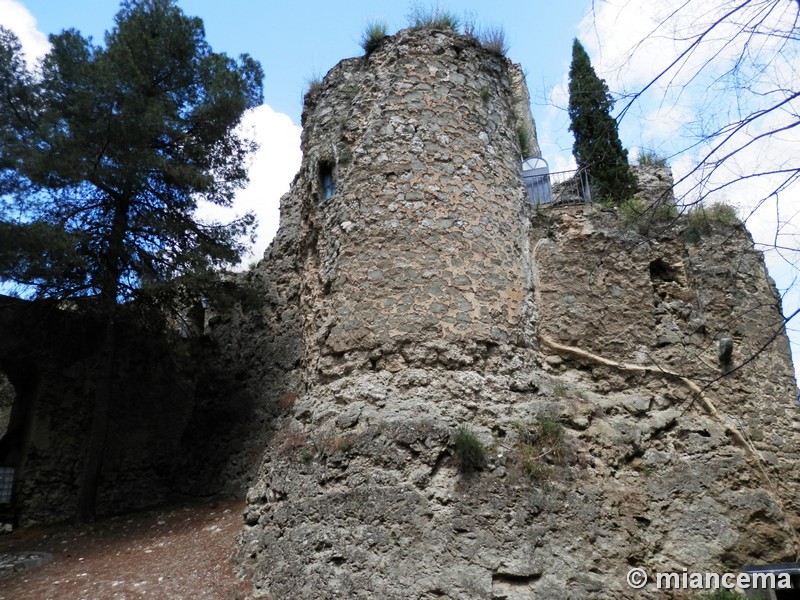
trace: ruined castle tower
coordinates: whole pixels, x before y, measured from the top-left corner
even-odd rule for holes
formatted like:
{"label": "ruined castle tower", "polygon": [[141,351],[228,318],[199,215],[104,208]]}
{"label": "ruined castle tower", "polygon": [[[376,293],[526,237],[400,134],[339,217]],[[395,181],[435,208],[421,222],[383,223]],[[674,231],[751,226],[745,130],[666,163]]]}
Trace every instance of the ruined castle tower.
{"label": "ruined castle tower", "polygon": [[518,334],[526,282],[525,264],[522,258],[528,227],[523,215],[524,191],[519,185],[518,113],[530,110],[514,96],[510,71],[504,59],[487,52],[466,38],[406,33],[366,59],[345,60],[330,72],[321,86],[307,95],[304,117],[304,162],[294,189],[310,245],[304,264],[304,305],[308,359],[322,374],[339,376],[356,367],[397,370],[407,363],[404,352],[419,352],[428,343],[460,347],[506,343]]}
{"label": "ruined castle tower", "polygon": [[[367,57],[342,61],[305,97],[302,168],[282,202],[282,227],[259,267],[266,307],[238,318],[238,348],[249,344],[259,358],[249,384],[275,412],[258,476],[250,487],[239,556],[242,572],[253,582],[253,598],[661,598],[670,594],[629,588],[624,577],[632,565],[654,571],[729,570],[747,563],[794,559],[797,551],[799,426],[795,387],[775,290],[744,228],[709,224],[690,237],[681,227],[641,232],[624,224],[614,211],[590,207],[534,210],[527,202],[520,171],[523,138],[536,140],[519,69],[469,37],[438,30],[403,30]],[[720,359],[719,342],[732,343],[731,356]],[[471,458],[464,447],[482,445]],[[755,356],[743,369],[730,368]]]}

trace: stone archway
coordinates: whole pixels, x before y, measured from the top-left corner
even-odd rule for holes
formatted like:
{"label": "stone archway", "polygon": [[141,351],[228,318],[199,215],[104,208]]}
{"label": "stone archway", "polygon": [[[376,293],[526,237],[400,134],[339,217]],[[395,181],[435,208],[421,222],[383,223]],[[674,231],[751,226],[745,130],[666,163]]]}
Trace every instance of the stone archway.
{"label": "stone archway", "polygon": [[19,469],[25,454],[24,449],[32,415],[39,382],[38,369],[28,361],[4,359],[0,357],[0,466],[7,466]]}

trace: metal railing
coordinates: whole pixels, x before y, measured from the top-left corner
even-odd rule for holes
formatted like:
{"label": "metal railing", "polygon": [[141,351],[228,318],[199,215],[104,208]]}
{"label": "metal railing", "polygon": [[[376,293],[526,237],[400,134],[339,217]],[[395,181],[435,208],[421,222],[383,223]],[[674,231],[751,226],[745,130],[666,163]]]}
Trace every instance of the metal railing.
{"label": "metal railing", "polygon": [[591,193],[588,174],[586,170],[571,170],[551,173],[523,173],[524,179],[530,202],[536,205],[547,205],[552,206],[591,202]]}
{"label": "metal railing", "polygon": [[589,180],[588,171],[584,169],[576,170],[556,172],[550,174],[551,185],[553,189],[553,205],[580,203],[588,203],[592,201]]}
{"label": "metal railing", "polygon": [[592,194],[589,185],[589,176],[585,169],[566,171],[558,171],[551,173],[547,172],[546,162],[536,168],[524,168],[530,164],[526,162],[523,166],[522,176],[525,183],[525,188],[528,192],[528,200],[534,205],[552,205],[584,203],[592,201]]}

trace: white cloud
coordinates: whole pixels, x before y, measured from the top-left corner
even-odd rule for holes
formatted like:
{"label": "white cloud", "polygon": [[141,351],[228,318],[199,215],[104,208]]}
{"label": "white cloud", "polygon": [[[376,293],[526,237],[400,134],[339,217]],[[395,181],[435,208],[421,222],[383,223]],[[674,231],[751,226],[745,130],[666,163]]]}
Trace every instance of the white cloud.
{"label": "white cloud", "polygon": [[250,211],[256,214],[258,221],[255,243],[250,254],[243,259],[244,266],[248,261],[260,259],[277,231],[279,222],[279,198],[289,190],[290,184],[300,166],[301,159],[300,142],[301,128],[293,123],[289,116],[275,111],[267,105],[263,105],[245,114],[242,127],[244,133],[259,144],[259,149],[251,158],[248,186],[237,194],[232,209],[226,209],[205,203],[201,205],[198,214],[202,219],[229,220]]}
{"label": "white cloud", "polygon": [[41,58],[49,51],[50,45],[46,35],[37,29],[37,21],[29,11],[17,0],[0,0],[0,25],[13,31],[19,39],[29,65]]}
{"label": "white cloud", "polygon": [[[225,221],[249,211],[255,212],[259,222],[256,234],[256,241],[249,256],[245,257],[243,263],[261,257],[277,231],[279,219],[279,201],[282,194],[288,191],[290,182],[299,168],[301,159],[300,144],[301,128],[293,124],[289,116],[273,110],[264,104],[245,115],[242,126],[245,133],[259,143],[259,149],[251,158],[249,186],[238,193],[231,209],[225,209],[209,204],[203,204],[197,214],[202,218]],[[13,31],[19,39],[28,61],[31,65],[49,51],[50,46],[46,36],[38,30],[36,19],[18,0],[0,0],[0,24]]]}
{"label": "white cloud", "polygon": [[249,171],[250,184],[236,196],[235,205],[236,211],[255,211],[259,221],[256,241],[251,254],[259,260],[277,231],[279,222],[279,201],[281,196],[288,191],[291,182],[300,167],[302,155],[300,148],[300,140],[301,128],[293,123],[289,116],[275,111],[266,104],[255,109],[246,115],[243,125],[252,131],[253,138],[261,145],[253,157]]}

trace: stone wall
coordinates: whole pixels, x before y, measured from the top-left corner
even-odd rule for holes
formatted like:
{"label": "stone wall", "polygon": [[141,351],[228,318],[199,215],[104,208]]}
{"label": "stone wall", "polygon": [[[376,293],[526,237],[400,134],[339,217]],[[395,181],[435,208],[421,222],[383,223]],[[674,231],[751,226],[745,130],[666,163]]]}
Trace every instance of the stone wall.
{"label": "stone wall", "polygon": [[[471,40],[445,31],[400,31],[369,57],[342,61],[305,100],[302,167],[281,207],[281,230],[253,277],[261,279],[268,307],[221,320],[211,330],[239,347],[261,407],[275,407],[265,425],[263,462],[249,491],[239,555],[242,574],[253,580],[253,598],[662,598],[662,592],[629,590],[624,577],[631,565],[654,570],[727,570],[749,564],[797,557],[798,439],[796,396],[775,290],[743,229],[712,227],[692,244],[676,228],[630,229],[616,213],[590,207],[534,210],[525,200],[514,111],[512,65]],[[453,434],[466,426],[487,450],[473,471],[462,467]],[[734,340],[732,361],[720,363],[717,348],[721,337]],[[325,198],[322,179],[332,174],[336,194]]]}
{"label": "stone wall", "polygon": [[[263,424],[255,422],[251,391],[243,384],[237,370],[224,363],[220,349],[211,338],[184,340],[157,328],[147,329],[130,316],[121,318],[117,333],[117,382],[109,417],[109,433],[97,500],[98,515],[114,514],[159,504],[176,494],[210,495],[223,492],[243,494],[259,453],[253,450],[261,438],[250,433],[263,430]],[[13,511],[19,524],[49,523],[73,518],[91,421],[92,400],[98,380],[104,376],[98,356],[102,326],[88,313],[47,301],[30,302],[0,297],[0,367],[11,402],[7,426],[0,436],[0,465],[16,467]]]}

